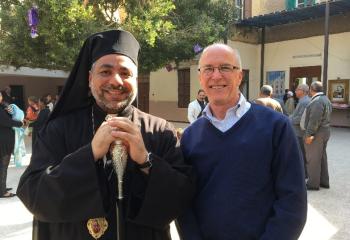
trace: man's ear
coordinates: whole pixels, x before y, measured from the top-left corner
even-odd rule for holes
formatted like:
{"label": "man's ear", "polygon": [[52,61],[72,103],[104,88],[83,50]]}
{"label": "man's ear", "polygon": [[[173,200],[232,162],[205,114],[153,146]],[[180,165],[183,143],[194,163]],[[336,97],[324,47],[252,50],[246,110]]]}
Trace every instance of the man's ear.
{"label": "man's ear", "polygon": [[90,69],[89,74],[89,79],[88,77],[89,84],[89,88],[91,85],[92,73]]}
{"label": "man's ear", "polygon": [[239,83],[240,85],[243,79],[243,74],[244,74],[242,70],[239,72],[239,76],[240,80]]}

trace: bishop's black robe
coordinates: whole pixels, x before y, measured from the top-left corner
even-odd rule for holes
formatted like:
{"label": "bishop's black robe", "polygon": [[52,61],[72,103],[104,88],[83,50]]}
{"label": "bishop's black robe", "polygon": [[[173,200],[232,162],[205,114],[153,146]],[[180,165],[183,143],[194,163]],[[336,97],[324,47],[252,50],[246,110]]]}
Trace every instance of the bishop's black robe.
{"label": "bishop's black robe", "polygon": [[[38,136],[30,164],[21,177],[17,193],[25,205],[34,214],[33,239],[38,240],[84,240],[93,239],[87,228],[87,221],[94,218],[105,217],[109,226],[100,239],[116,240],[116,177],[111,164],[102,160],[95,162],[93,158],[91,143],[93,135],[93,122],[98,126],[102,123],[105,115],[98,107],[94,106],[94,122],[91,116],[91,107],[51,120]],[[131,116],[132,121],[140,127],[146,149],[154,155],[153,165],[148,176],[139,170],[135,162],[129,158],[124,176],[123,222],[125,234],[125,240],[170,240],[169,223],[185,210],[192,199],[194,192],[194,181],[191,167],[185,165],[181,151],[172,126],[164,120],[142,112],[134,107],[129,107],[125,114]]]}

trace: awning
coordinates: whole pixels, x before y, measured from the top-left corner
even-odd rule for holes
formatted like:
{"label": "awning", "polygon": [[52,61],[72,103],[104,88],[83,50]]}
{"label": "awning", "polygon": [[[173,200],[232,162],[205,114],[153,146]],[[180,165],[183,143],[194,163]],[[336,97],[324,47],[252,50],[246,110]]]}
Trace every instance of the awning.
{"label": "awning", "polygon": [[[264,27],[268,27],[286,24],[304,21],[314,19],[321,18],[325,16],[325,10],[326,2],[322,2],[314,5],[295,9],[289,11],[285,10],[268,14],[256,16],[251,18],[243,19],[237,23],[237,25],[246,26],[252,26],[261,28]],[[336,15],[343,14],[350,12],[350,0],[334,0],[329,2],[330,16]]]}

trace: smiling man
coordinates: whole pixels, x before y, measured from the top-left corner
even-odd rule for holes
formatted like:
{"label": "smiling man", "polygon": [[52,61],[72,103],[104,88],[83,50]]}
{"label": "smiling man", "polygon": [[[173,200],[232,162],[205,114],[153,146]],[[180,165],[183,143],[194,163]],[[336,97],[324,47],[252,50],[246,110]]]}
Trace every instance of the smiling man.
{"label": "smiling man", "polygon": [[306,220],[307,204],[303,165],[301,155],[295,135],[289,121],[285,116],[270,109],[247,101],[239,90],[239,86],[242,80],[242,65],[238,51],[224,44],[213,44],[204,50],[199,61],[199,79],[201,86],[209,98],[209,102],[203,112],[203,117],[197,120],[186,129],[181,140],[181,146],[186,162],[193,165],[198,178],[197,183],[197,194],[192,206],[179,220],[180,232],[184,240],[214,239],[219,240],[232,240],[277,239],[290,240],[298,239]]}
{"label": "smiling man", "polygon": [[[163,119],[145,113],[131,105],[137,95],[137,62],[139,43],[128,31],[112,30],[91,35],[85,42],[58,101],[45,126],[39,134],[34,149],[30,164],[22,176],[17,191],[19,197],[34,216],[33,239],[42,240],[87,240],[91,239],[118,240],[170,240],[169,224],[189,206],[194,193],[194,186],[191,167],[185,164],[174,127]],[[126,169],[122,178],[116,174],[120,169],[114,158],[124,156],[127,155]],[[116,144],[122,142],[122,150]]]}

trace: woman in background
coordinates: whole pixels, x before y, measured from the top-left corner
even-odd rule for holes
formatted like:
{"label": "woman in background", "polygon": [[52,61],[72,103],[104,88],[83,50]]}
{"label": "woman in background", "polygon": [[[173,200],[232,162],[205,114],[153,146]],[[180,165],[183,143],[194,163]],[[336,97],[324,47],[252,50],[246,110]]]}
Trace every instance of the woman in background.
{"label": "woman in background", "polygon": [[48,106],[47,105],[46,99],[45,97],[41,97],[39,101],[39,111],[37,119],[33,122],[28,125],[28,127],[32,127],[33,128],[32,137],[32,150],[34,149],[34,145],[37,138],[37,136],[40,130],[44,125],[47,120],[50,113],[50,110]]}
{"label": "woman in background", "polygon": [[[13,156],[14,154],[14,160],[16,167],[21,167],[22,165],[22,159],[26,154],[26,150],[24,140],[24,128],[20,127],[13,127],[13,128],[15,132],[15,144],[14,151]],[[11,116],[13,120],[23,122],[24,118],[24,113],[18,106],[14,104],[10,104],[6,109],[7,111]]]}

